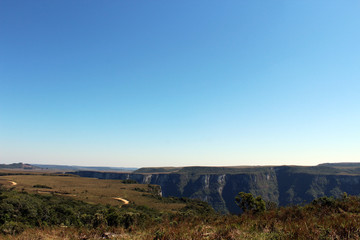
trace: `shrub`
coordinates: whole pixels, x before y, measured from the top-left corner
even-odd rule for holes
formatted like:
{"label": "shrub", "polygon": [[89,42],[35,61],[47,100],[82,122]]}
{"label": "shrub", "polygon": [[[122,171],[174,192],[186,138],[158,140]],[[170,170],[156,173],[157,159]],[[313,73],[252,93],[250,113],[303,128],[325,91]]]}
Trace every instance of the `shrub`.
{"label": "shrub", "polygon": [[137,184],[139,183],[135,180],[129,179],[125,179],[127,180],[122,180],[122,183],[127,184]]}
{"label": "shrub", "polygon": [[322,196],[324,197],[321,197],[312,201],[312,204],[315,205],[323,207],[331,207],[335,206],[336,202],[336,200],[332,197]]}
{"label": "shrub", "polygon": [[25,227],[22,223],[18,222],[11,221],[7,222],[0,227],[0,232],[3,234],[10,234],[12,235],[20,233],[24,231]]}
{"label": "shrub", "polygon": [[41,188],[48,189],[52,189],[52,187],[46,186],[48,185],[37,184],[32,187],[34,188]]}
{"label": "shrub", "polygon": [[262,196],[257,196],[255,199],[254,197],[251,193],[239,192],[235,199],[236,204],[240,207],[243,212],[247,212],[250,211],[255,213],[260,212],[262,212],[266,210],[266,205],[265,201],[260,197]]}

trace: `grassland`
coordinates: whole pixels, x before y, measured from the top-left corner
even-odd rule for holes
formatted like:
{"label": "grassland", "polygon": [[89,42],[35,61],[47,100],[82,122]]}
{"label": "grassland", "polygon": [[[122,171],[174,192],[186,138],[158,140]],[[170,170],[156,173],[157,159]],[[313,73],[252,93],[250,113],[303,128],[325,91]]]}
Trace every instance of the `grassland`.
{"label": "grassland", "polygon": [[[153,197],[160,194],[160,188],[154,185],[134,184],[125,184],[120,180],[103,180],[91,178],[85,178],[74,176],[63,176],[58,174],[47,172],[48,173],[37,172],[1,171],[1,173],[14,174],[30,174],[28,175],[16,175],[0,176],[0,183],[9,188],[14,188],[15,190],[48,195],[51,194],[66,196],[92,204],[109,204],[115,206],[120,206],[124,204],[124,202],[115,198],[121,198],[126,200],[133,204],[145,206],[156,209],[160,211],[176,211],[185,206],[185,203],[173,203],[169,202],[165,203],[159,198]],[[37,186],[41,185],[47,186],[49,188],[39,187]]]}

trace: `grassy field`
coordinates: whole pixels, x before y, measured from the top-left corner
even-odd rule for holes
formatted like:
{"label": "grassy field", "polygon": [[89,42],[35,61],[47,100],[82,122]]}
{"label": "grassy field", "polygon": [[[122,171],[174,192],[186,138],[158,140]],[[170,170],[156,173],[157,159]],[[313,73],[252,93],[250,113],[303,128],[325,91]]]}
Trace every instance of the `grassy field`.
{"label": "grassy field", "polygon": [[30,193],[49,194],[53,194],[71,197],[83,201],[94,204],[108,204],[118,206],[124,205],[126,201],[120,200],[120,198],[136,204],[146,206],[162,211],[176,211],[186,205],[182,203],[177,203],[165,202],[153,196],[158,195],[160,188],[154,185],[134,184],[125,184],[120,180],[103,180],[91,178],[85,178],[74,176],[63,176],[52,173],[32,172],[3,171],[0,173],[15,174],[30,174],[28,175],[16,175],[0,176],[0,184],[8,188],[14,188],[19,191],[25,191]]}

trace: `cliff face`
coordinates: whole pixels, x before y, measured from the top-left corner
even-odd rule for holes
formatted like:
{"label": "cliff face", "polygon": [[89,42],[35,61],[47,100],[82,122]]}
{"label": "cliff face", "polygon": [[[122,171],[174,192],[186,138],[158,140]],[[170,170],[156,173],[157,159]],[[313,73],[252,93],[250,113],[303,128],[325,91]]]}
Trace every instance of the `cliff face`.
{"label": "cliff face", "polygon": [[360,175],[349,175],[327,174],[292,173],[292,172],[282,170],[277,172],[277,176],[279,193],[279,201],[280,205],[299,204],[305,202],[309,202],[316,198],[324,196],[329,196],[340,197],[345,192],[351,195],[360,195]]}
{"label": "cliff face", "polygon": [[235,203],[235,196],[240,192],[249,192],[256,196],[260,195],[266,200],[278,203],[279,193],[277,186],[277,180],[275,172],[272,169],[267,172],[258,173],[250,174],[231,174],[227,175],[227,183],[223,190],[222,196],[226,204],[226,210],[232,213],[240,213],[239,207]]}
{"label": "cliff face", "polygon": [[153,184],[160,185],[164,197],[171,196],[195,198],[208,202],[218,211],[222,213],[238,213],[239,209],[234,200],[236,195],[240,192],[250,192],[256,196],[261,195],[263,199],[275,202],[280,205],[298,204],[311,201],[315,198],[323,196],[332,196],[339,197],[344,191],[351,195],[356,195],[360,194],[360,174],[355,174],[349,175],[328,171],[322,172],[317,169],[311,171],[289,167],[268,167],[259,169],[242,169],[234,171],[224,170],[210,171],[207,169],[202,172],[198,168],[185,171],[178,171],[166,173],[153,173],[149,172],[143,173],[116,173],[106,172],[84,171],[75,172],[75,174],[84,177],[92,177],[102,179],[132,179],[144,184]]}

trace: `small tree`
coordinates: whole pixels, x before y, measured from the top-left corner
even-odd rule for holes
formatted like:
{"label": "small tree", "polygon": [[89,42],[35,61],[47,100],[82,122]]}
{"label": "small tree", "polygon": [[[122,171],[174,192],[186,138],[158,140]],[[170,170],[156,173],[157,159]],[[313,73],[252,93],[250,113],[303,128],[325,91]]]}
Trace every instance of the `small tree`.
{"label": "small tree", "polygon": [[251,193],[239,192],[235,199],[236,204],[240,207],[243,212],[246,212],[251,211],[256,213],[258,212],[262,212],[266,210],[266,204],[264,200],[263,200],[261,196],[257,196],[255,199],[254,197]]}

